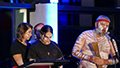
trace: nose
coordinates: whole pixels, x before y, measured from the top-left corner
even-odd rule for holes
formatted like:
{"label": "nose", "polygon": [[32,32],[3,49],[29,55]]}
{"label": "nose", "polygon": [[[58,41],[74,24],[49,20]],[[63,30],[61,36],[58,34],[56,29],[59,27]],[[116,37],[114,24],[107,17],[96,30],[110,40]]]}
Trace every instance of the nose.
{"label": "nose", "polygon": [[48,37],[47,40],[48,41],[49,41]]}
{"label": "nose", "polygon": [[102,28],[106,28],[106,24],[105,26]]}
{"label": "nose", "polygon": [[107,28],[107,24],[106,26],[105,24],[103,28]]}
{"label": "nose", "polygon": [[32,36],[32,33],[30,33],[30,36]]}

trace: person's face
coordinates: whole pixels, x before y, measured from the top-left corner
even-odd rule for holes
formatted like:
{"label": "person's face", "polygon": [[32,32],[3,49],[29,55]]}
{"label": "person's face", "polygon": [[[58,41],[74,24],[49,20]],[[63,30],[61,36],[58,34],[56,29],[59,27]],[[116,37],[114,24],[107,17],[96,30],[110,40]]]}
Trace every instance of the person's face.
{"label": "person's face", "polygon": [[109,22],[105,21],[100,21],[98,22],[97,23],[97,28],[99,32],[103,35],[108,31],[109,26]]}
{"label": "person's face", "polygon": [[52,40],[52,33],[51,32],[47,32],[45,35],[48,37],[43,36],[45,37],[42,36],[42,37],[44,44],[49,45],[50,43],[51,38]]}
{"label": "person's face", "polygon": [[32,35],[31,31],[32,33],[32,29],[31,28],[27,28],[29,29],[24,33],[24,38],[25,40],[29,40]]}

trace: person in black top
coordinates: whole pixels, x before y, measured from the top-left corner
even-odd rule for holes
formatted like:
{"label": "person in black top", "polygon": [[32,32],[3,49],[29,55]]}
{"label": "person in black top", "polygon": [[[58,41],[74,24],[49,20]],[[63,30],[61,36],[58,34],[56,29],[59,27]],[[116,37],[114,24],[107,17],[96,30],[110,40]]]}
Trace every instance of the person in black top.
{"label": "person in black top", "polygon": [[13,68],[18,67],[16,66],[20,66],[28,62],[30,60],[28,59],[27,58],[28,50],[30,46],[29,45],[27,41],[28,40],[29,40],[32,35],[31,31],[32,33],[32,25],[28,23],[20,23],[18,27],[17,28],[17,37],[13,43],[11,44],[11,48],[10,53],[13,64]]}
{"label": "person in black top", "polygon": [[32,44],[29,50],[28,57],[30,60],[39,59],[56,59],[60,60],[62,57],[63,56],[61,51],[59,47],[55,42],[51,41],[53,33],[53,31],[52,27],[48,25],[44,25],[41,30],[40,33],[41,37],[40,35],[41,39],[38,40]]}

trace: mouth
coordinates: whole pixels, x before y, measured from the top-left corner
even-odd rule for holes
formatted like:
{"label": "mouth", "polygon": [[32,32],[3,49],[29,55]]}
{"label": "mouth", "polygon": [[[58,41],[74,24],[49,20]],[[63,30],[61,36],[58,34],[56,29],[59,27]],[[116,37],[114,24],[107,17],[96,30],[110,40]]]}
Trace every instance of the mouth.
{"label": "mouth", "polygon": [[106,30],[102,30],[103,33],[106,33]]}
{"label": "mouth", "polygon": [[102,30],[104,32],[107,30]]}
{"label": "mouth", "polygon": [[51,41],[46,41],[46,43],[49,43]]}

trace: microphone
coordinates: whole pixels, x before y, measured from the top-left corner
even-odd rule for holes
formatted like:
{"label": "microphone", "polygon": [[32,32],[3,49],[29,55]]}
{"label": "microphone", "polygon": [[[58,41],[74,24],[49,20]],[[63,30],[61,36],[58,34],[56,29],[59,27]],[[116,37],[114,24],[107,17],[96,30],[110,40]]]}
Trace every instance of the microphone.
{"label": "microphone", "polygon": [[114,38],[118,43],[119,41],[119,40],[109,32],[105,33],[107,34],[111,37]]}
{"label": "microphone", "polygon": [[42,33],[44,32],[40,30],[39,32],[44,35],[46,34]]}
{"label": "microphone", "polygon": [[[113,47],[116,55],[113,56],[114,60],[115,58],[115,64],[116,62],[116,57],[119,61],[120,63],[120,58],[118,53],[120,52],[116,52],[116,51],[114,44]],[[107,32],[106,34],[113,38],[118,42],[119,42],[119,40],[111,34],[109,33],[111,32]],[[113,42],[111,43],[113,44]]]}

